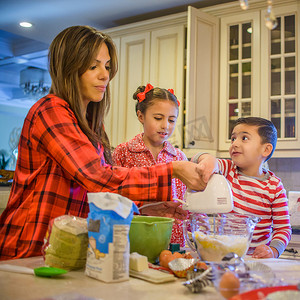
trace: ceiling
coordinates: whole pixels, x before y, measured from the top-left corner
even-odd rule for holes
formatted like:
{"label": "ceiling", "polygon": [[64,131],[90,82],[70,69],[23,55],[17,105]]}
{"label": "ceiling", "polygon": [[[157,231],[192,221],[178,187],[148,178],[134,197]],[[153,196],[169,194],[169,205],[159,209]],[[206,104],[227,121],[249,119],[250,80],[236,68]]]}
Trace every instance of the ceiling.
{"label": "ceiling", "polygon": [[[186,11],[188,4],[198,8],[237,0],[149,0],[48,0],[0,0],[0,9],[1,13],[0,24],[0,104],[31,106],[33,100],[31,97],[24,95],[23,90],[19,87],[20,71],[30,66],[47,69],[47,49],[53,38],[62,30],[67,27],[74,25],[89,25],[101,29],[109,28],[156,17]],[[27,21],[33,23],[33,28],[23,28],[18,25],[20,21]]]}

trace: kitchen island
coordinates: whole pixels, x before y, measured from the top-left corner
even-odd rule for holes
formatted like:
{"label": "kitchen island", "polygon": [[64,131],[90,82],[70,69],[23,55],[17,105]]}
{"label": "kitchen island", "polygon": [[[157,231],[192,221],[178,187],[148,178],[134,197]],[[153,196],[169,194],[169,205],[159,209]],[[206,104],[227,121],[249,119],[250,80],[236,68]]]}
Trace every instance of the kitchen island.
{"label": "kitchen island", "polygon": [[[172,299],[189,300],[193,299],[218,300],[225,299],[212,287],[205,287],[201,293],[195,294],[191,293],[187,288],[182,285],[183,279],[177,279],[171,283],[154,284],[135,278],[131,278],[127,281],[116,283],[105,283],[89,277],[84,274],[84,270],[72,271],[59,277],[53,278],[44,278],[31,275],[0,271],[0,299],[3,300],[96,300],[113,300],[117,299],[128,300],[167,300]],[[246,257],[246,261],[260,262],[267,265],[272,268],[277,278],[289,279],[293,280],[293,274],[296,274],[296,281],[300,280],[300,262],[296,261],[281,259],[269,259],[255,260]],[[0,264],[11,264],[33,268],[44,266],[44,262],[42,257],[33,257],[29,258],[5,261],[1,261]]]}

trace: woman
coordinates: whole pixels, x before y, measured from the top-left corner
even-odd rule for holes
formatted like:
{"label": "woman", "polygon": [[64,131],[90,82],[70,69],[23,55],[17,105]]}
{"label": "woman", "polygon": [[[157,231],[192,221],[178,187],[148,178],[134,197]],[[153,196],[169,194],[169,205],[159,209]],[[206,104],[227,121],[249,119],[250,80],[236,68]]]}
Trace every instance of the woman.
{"label": "woman", "polygon": [[[0,217],[0,260],[41,255],[43,240],[50,220],[58,216],[66,214],[83,217],[87,217],[88,211],[87,192],[109,192],[118,193],[133,200],[152,201],[166,201],[171,199],[171,177],[179,178],[191,189],[203,189],[205,185],[199,166],[190,162],[174,162],[146,168],[133,168],[111,167],[110,144],[104,129],[104,117],[110,106],[109,82],[117,72],[117,60],[115,46],[109,37],[93,28],[85,26],[73,26],[62,31],[52,42],[49,49],[49,69],[52,80],[50,93],[33,105],[25,119],[18,147],[18,158],[13,185],[7,207]],[[170,207],[174,209],[174,202]]]}

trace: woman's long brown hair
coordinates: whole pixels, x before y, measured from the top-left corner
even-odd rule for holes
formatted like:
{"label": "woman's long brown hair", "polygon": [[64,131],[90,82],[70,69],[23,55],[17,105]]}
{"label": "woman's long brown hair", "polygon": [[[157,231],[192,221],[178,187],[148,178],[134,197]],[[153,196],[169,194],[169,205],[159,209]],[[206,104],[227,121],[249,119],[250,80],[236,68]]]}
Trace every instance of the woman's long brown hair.
{"label": "woman's long brown hair", "polygon": [[79,79],[82,74],[89,68],[97,53],[101,45],[105,43],[108,48],[111,60],[110,63],[110,70],[109,74],[110,80],[115,76],[118,67],[116,51],[115,45],[110,37],[94,28],[87,26],[72,26],[64,30],[55,37],[49,48],[49,52],[48,56],[49,62],[49,70],[52,81],[50,92],[67,101],[75,114],[81,129],[87,136],[93,145],[97,148],[99,143],[103,144],[105,158],[107,163],[111,163],[110,143],[107,135],[104,129],[104,117],[109,110],[111,101],[110,96],[110,89],[108,83],[103,99],[99,102],[90,102],[88,105],[86,115],[84,115],[84,108],[80,90]]}

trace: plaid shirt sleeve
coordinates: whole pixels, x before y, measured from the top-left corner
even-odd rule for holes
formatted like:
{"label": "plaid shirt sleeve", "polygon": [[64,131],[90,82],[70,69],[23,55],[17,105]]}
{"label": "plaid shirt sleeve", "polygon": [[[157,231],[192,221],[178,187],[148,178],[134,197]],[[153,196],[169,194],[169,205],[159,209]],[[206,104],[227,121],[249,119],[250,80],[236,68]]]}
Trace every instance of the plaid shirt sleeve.
{"label": "plaid shirt sleeve", "polygon": [[159,168],[155,167],[149,168],[133,168],[129,169],[125,168],[106,166],[102,166],[101,158],[86,136],[81,131],[74,116],[71,111],[60,105],[46,110],[46,113],[41,113],[37,116],[35,124],[32,131],[32,138],[35,142],[33,144],[37,151],[41,151],[47,153],[67,173],[80,185],[90,192],[98,192],[103,191],[117,193],[132,199],[155,200],[162,200],[168,197],[170,193],[169,189],[171,180],[172,170],[170,165]]}
{"label": "plaid shirt sleeve", "polygon": [[11,193],[7,207],[0,217],[0,259],[7,259],[40,255],[44,237],[50,220],[58,216],[66,214],[83,217],[87,217],[88,207],[86,192],[109,192],[121,194],[133,200],[154,201],[165,201],[171,199],[172,164],[167,164],[154,166],[146,168],[134,168],[112,167],[105,164],[103,156],[103,147],[99,154],[79,127],[77,120],[65,101],[52,95],[48,95],[37,102],[30,110],[24,122],[19,144],[18,160]]}

